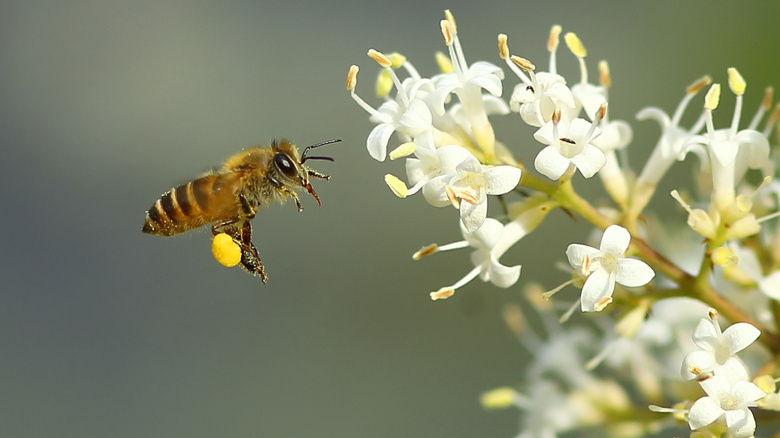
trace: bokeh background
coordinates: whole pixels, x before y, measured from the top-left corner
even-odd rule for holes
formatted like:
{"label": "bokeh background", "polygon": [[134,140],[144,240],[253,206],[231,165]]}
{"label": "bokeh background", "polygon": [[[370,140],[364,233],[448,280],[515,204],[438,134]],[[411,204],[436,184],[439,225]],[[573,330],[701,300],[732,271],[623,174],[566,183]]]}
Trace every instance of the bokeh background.
{"label": "bokeh background", "polygon": [[[0,437],[511,437],[517,432],[517,411],[485,412],[478,404],[479,393],[497,386],[520,384],[526,355],[501,320],[502,305],[521,301],[521,287],[503,290],[475,281],[445,302],[430,302],[427,293],[457,280],[471,268],[466,252],[442,254],[414,263],[409,255],[425,243],[460,240],[455,211],[429,207],[420,196],[400,201],[382,183],[385,172],[402,173],[402,163],[376,163],[365,152],[365,139],[372,126],[343,87],[349,65],[360,64],[358,92],[372,104],[375,63],[364,55],[368,48],[403,52],[425,76],[435,73],[433,52],[444,49],[438,25],[445,8],[453,9],[467,58],[498,63],[496,34],[508,33],[511,50],[546,68],[545,42],[552,23],[579,34],[588,49],[592,76],[599,58],[609,60],[613,76],[610,116],[631,121],[636,135],[632,159],[638,164],[654,143],[657,127],[652,123],[635,124],[633,116],[642,106],[655,105],[672,111],[690,82],[706,73],[725,84],[727,67],[737,66],[749,83],[745,119],[751,116],[766,85],[779,84],[776,25],[780,5],[773,2],[644,2],[364,1],[67,1],[0,1],[0,303]],[[303,145],[338,137],[345,141],[322,150],[337,160],[312,164],[334,178],[315,184],[324,206],[302,196],[306,210],[299,214],[292,205],[270,207],[255,219],[255,240],[271,278],[267,285],[237,269],[221,268],[210,255],[210,233],[204,230],[166,239],[140,233],[145,211],[164,190],[189,180],[241,149],[283,136]],[[567,277],[553,268],[570,242],[583,240],[589,228],[558,213],[505,257],[506,264],[524,264],[522,282],[536,280],[551,288]],[[497,135],[528,161],[538,149],[517,116],[496,121]],[[576,63],[564,47],[558,58],[562,72],[576,75]],[[729,123],[733,98],[725,92],[719,124]],[[576,290],[560,297],[573,301]]]}

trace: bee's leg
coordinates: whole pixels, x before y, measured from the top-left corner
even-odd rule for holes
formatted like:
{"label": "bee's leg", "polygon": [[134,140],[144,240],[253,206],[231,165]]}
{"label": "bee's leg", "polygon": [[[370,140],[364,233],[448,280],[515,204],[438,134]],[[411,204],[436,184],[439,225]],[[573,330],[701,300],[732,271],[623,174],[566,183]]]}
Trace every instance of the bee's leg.
{"label": "bee's leg", "polygon": [[[237,223],[242,219],[239,218],[234,218],[213,224],[211,227],[212,234],[216,236],[217,235],[224,232],[227,233],[225,229]],[[236,238],[235,237],[234,233],[230,233],[232,237]]]}
{"label": "bee's leg", "polygon": [[[239,194],[238,196],[243,214],[246,219],[252,219],[256,216],[256,211],[251,205],[243,194]],[[251,235],[251,229],[250,232]]]}
{"label": "bee's leg", "polygon": [[251,240],[251,224],[246,220],[235,236],[233,236],[235,242],[240,246],[242,254],[241,259],[242,267],[251,274],[260,276],[263,283],[267,283],[267,275],[256,248]]}

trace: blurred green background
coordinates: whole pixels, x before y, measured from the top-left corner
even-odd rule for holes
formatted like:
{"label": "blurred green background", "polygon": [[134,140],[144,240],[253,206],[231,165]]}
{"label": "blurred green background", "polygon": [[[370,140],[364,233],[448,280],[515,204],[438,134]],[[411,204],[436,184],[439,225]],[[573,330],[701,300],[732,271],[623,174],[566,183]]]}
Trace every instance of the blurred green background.
{"label": "blurred green background", "polygon": [[[4,236],[0,250],[0,431],[2,437],[511,437],[517,432],[517,411],[484,412],[478,403],[479,393],[497,386],[521,384],[525,354],[501,321],[501,306],[521,300],[521,287],[504,290],[476,281],[445,302],[430,302],[427,293],[460,279],[471,267],[466,250],[414,262],[409,256],[423,244],[460,240],[455,211],[429,207],[420,196],[400,201],[383,184],[384,173],[403,174],[401,162],[375,163],[365,151],[365,139],[373,126],[343,88],[349,65],[360,64],[358,94],[378,106],[372,94],[376,64],[365,55],[368,48],[403,52],[425,76],[435,73],[433,52],[444,49],[438,23],[447,7],[454,12],[467,59],[497,62],[496,34],[508,33],[511,50],[546,68],[545,42],[552,23],[579,34],[588,49],[592,78],[599,59],[608,59],[612,70],[611,118],[628,120],[635,127],[634,163],[648,154],[659,129],[651,122],[635,123],[634,113],[650,104],[672,111],[690,82],[706,73],[725,84],[727,67],[737,66],[748,82],[745,122],[752,116],[765,86],[778,83],[776,20],[780,5],[773,2],[480,2],[262,1],[27,1],[0,1],[0,222]],[[145,211],[163,191],[191,179],[241,149],[282,137],[303,145],[338,137],[345,141],[322,150],[337,160],[312,164],[334,178],[329,182],[314,181],[323,208],[306,195],[301,215],[291,204],[263,211],[255,221],[255,241],[271,278],[267,285],[237,269],[221,268],[210,255],[210,233],[204,230],[166,239],[140,233]],[[523,264],[521,283],[536,279],[551,288],[567,277],[553,268],[571,242],[584,240],[589,228],[558,213],[504,258],[505,264]],[[528,162],[539,148],[516,115],[496,121],[498,137]],[[564,48],[559,55],[560,69],[571,79],[578,77],[576,63]],[[733,99],[726,91],[716,125],[729,124]],[[573,300],[577,292],[569,289],[563,300]]]}

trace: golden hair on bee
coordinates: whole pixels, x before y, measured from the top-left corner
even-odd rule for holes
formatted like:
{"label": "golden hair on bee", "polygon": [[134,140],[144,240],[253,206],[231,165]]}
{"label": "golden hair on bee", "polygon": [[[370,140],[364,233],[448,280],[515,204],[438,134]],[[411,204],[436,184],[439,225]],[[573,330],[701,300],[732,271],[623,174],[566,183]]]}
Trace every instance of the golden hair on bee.
{"label": "golden hair on bee", "polygon": [[[310,150],[342,140],[336,139],[308,146],[300,154],[295,145],[286,140],[272,141],[268,147],[258,147],[245,150],[232,156],[215,172],[176,187],[165,193],[148,209],[142,232],[152,234],[169,236],[210,224],[213,236],[227,234],[241,250],[241,266],[253,275],[259,275],[265,284],[267,277],[263,265],[251,240],[251,220],[259,210],[275,202],[283,203],[290,199],[294,200],[299,211],[304,210],[295,190],[304,189],[312,195],[320,207],[321,203],[310,182],[310,177],[328,180],[329,176],[318,172],[303,165],[308,160],[334,160],[328,156],[308,156]],[[224,247],[224,237],[220,237],[220,248]]]}

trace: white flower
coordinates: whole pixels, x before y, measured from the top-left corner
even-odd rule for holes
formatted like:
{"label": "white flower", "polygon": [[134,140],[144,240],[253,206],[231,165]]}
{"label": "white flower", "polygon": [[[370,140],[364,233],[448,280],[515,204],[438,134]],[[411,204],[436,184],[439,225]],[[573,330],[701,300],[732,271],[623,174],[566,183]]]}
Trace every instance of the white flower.
{"label": "white flower", "polygon": [[747,438],[754,434],[756,425],[754,417],[748,406],[755,406],[757,401],[766,395],[759,387],[748,381],[747,373],[738,371],[740,367],[733,367],[734,371],[723,375],[717,374],[699,382],[707,395],[698,399],[691,407],[688,417],[689,426],[693,430],[698,430],[708,426],[720,419],[724,421],[729,433],[735,438]]}
{"label": "white flower", "polygon": [[464,161],[457,165],[453,174],[447,174],[436,177],[423,187],[423,194],[431,205],[440,207],[451,204],[460,210],[460,215],[462,223],[469,232],[475,232],[483,223],[487,215],[487,195],[499,195],[507,193],[515,188],[520,180],[521,172],[519,168],[507,165],[497,166],[490,166],[482,165],[473,155],[469,155]]}
{"label": "white flower", "polygon": [[532,84],[516,84],[510,99],[510,108],[521,115],[522,119],[530,126],[540,127],[551,120],[552,116],[556,109],[561,109],[565,119],[572,119],[576,114],[576,102],[564,78],[558,74],[543,72],[535,73],[530,71]]}
{"label": "white flower", "polygon": [[714,371],[719,367],[724,365],[731,358],[751,344],[759,337],[761,331],[749,323],[738,323],[732,325],[722,332],[717,319],[717,310],[709,309],[709,318],[702,318],[693,334],[693,341],[701,350],[689,353],[684,360],[681,372],[683,377],[688,380],[694,379],[705,373]]}
{"label": "white flower", "polygon": [[447,145],[434,150],[430,150],[425,148],[416,148],[414,154],[419,158],[410,158],[406,160],[406,169],[408,182],[411,186],[408,192],[408,196],[418,191],[433,178],[442,175],[454,174],[457,165],[461,163],[468,157],[473,155],[468,150],[462,147],[453,145]]}
{"label": "white flower", "polygon": [[480,61],[468,66],[457,33],[457,27],[451,14],[447,10],[445,20],[441,20],[441,27],[445,42],[448,46],[453,72],[442,75],[435,82],[435,89],[430,95],[428,100],[437,115],[443,115],[445,111],[445,104],[452,93],[456,94],[463,105],[463,109],[470,126],[470,130],[478,146],[489,156],[493,156],[495,144],[495,134],[487,116],[482,95],[482,89],[486,90],[494,96],[499,97],[502,93],[502,80],[504,76],[503,71],[497,66],[488,62]]}
{"label": "white flower", "polygon": [[559,179],[573,164],[587,178],[593,177],[606,163],[606,155],[590,142],[601,133],[600,129],[596,126],[596,122],[592,123],[580,118],[572,119],[571,124],[561,123],[554,117],[552,121],[548,122],[533,135],[540,142],[547,145],[537,156],[534,163],[536,170],[553,180]]}
{"label": "white flower", "polygon": [[713,120],[713,111],[718,107],[720,92],[720,84],[713,84],[705,99],[705,105],[707,134],[695,136],[688,140],[687,146],[693,148],[706,146],[712,170],[713,200],[718,210],[722,211],[735,201],[735,185],[741,180],[748,168],[759,168],[766,174],[771,174],[773,170],[769,158],[769,142],[762,132],[750,129],[738,131],[744,90],[746,85],[744,81],[735,69],[729,68],[729,86],[736,96],[736,103],[730,128],[715,130]]}
{"label": "white flower", "polygon": [[502,265],[498,260],[509,247],[501,242],[507,239],[515,240],[514,232],[505,233],[505,226],[495,219],[488,218],[480,228],[470,233],[461,222],[461,231],[465,240],[438,247],[436,246],[427,247],[415,254],[413,258],[418,259],[423,256],[436,252],[469,247],[475,248],[471,255],[471,260],[475,267],[459,281],[452,285],[431,293],[432,300],[448,298],[458,289],[478,276],[485,282],[490,282],[499,287],[508,288],[517,282],[521,269],[520,265],[509,267]]}
{"label": "white flower", "polygon": [[650,282],[655,274],[651,267],[641,260],[623,257],[631,238],[630,233],[624,228],[617,225],[612,225],[604,231],[599,249],[579,244],[570,244],[566,252],[569,262],[573,268],[580,270],[587,278],[582,289],[581,308],[583,312],[600,311],[613,300],[611,298],[616,282],[627,287],[637,287],[642,286]]}
{"label": "white flower", "polygon": [[357,95],[355,90],[356,78],[350,89],[351,96],[359,105],[371,115],[369,120],[378,124],[367,137],[367,149],[372,158],[382,162],[386,158],[389,139],[394,132],[398,132],[406,140],[413,140],[420,146],[433,148],[432,139],[432,115],[426,103],[422,100],[433,88],[432,80],[412,77],[406,79],[402,84],[393,69],[389,66],[384,69],[389,73],[398,90],[395,100],[388,100],[382,104],[378,110],[373,108]]}

